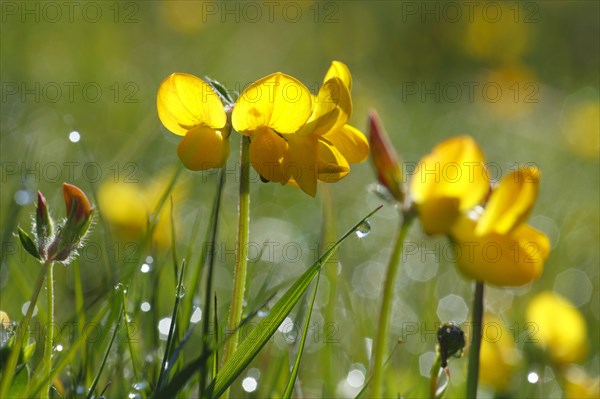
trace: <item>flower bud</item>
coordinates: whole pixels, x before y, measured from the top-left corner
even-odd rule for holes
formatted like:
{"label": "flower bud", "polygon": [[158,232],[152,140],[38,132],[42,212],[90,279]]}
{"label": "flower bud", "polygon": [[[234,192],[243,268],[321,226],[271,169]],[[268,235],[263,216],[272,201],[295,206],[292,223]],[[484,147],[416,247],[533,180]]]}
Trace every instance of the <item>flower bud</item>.
{"label": "flower bud", "polygon": [[48,249],[48,259],[53,261],[64,262],[68,263],[84,238],[92,221],[93,210],[88,199],[81,189],[73,185],[63,183],[63,194],[65,202],[67,214],[67,218],[64,224],[59,229],[58,233]]}
{"label": "flower bud", "polygon": [[464,333],[459,326],[452,322],[448,322],[443,324],[438,330],[438,334],[437,336],[441,360],[441,367],[443,368],[447,367],[447,361],[450,356],[457,356],[459,358],[466,343]]}
{"label": "flower bud", "polygon": [[49,242],[53,232],[53,222],[50,217],[47,203],[42,193],[38,191],[38,201],[37,205],[35,222],[36,230],[36,236],[39,255],[44,259],[46,255],[46,249],[48,242]]}
{"label": "flower bud", "polygon": [[376,111],[372,110],[369,113],[369,126],[370,142],[372,161],[376,171],[378,180],[390,193],[396,201],[403,203],[405,196],[405,190],[403,186],[402,173],[402,169],[395,151],[381,123]]}

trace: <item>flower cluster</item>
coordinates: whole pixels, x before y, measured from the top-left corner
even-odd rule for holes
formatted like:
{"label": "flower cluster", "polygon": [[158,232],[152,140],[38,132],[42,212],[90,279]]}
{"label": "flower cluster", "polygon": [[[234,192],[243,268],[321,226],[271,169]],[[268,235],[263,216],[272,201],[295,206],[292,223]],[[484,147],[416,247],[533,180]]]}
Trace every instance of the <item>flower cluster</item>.
{"label": "flower cluster", "polygon": [[178,156],[187,168],[193,170],[203,170],[224,166],[229,154],[229,139],[231,127],[239,133],[250,138],[250,162],[263,181],[268,181],[296,185],[313,197],[316,193],[317,181],[332,182],[340,180],[350,172],[349,164],[363,162],[368,155],[369,147],[365,136],[357,129],[347,124],[352,108],[350,93],[352,80],[349,70],[343,63],[334,61],[328,71],[319,92],[314,96],[299,80],[280,72],[263,77],[244,90],[234,104],[229,104],[214,86],[194,76],[179,73],[171,74],[160,86],[157,100],[158,114],[164,126],[173,133],[184,136],[178,147]]}
{"label": "flower cluster", "polygon": [[[468,136],[460,136],[448,139],[438,144],[431,153],[420,159],[409,185],[410,203],[404,207],[414,209],[418,215],[425,232],[431,235],[447,235],[456,245],[462,256],[457,256],[457,264],[463,274],[476,280],[500,286],[516,286],[526,284],[539,276],[550,249],[550,243],[546,235],[525,223],[535,203],[539,189],[540,173],[537,168],[520,168],[507,175],[497,184],[492,184],[485,166],[486,162],[483,152],[474,139]],[[373,160],[380,181],[398,202],[405,202],[405,189],[399,162],[376,116],[372,113],[370,130]]]}

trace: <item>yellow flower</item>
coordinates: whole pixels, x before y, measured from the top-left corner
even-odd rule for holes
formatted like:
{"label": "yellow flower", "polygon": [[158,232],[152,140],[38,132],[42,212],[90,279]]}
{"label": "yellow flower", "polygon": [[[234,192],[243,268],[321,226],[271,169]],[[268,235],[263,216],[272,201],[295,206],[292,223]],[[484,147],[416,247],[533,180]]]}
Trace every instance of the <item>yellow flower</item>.
{"label": "yellow flower", "polygon": [[338,181],[349,173],[349,163],[356,163],[364,161],[368,154],[368,142],[361,132],[347,123],[352,107],[350,92],[352,81],[349,70],[343,63],[334,61],[326,75],[324,82],[317,95],[313,96],[301,82],[290,76],[279,72],[267,76],[255,82],[241,94],[233,109],[232,116],[232,123],[235,130],[251,138],[250,151],[250,163],[264,180],[285,184],[289,183],[296,184],[305,192],[312,196],[316,194],[317,180],[328,182]]}
{"label": "yellow flower", "polygon": [[410,187],[412,199],[416,206],[424,230],[429,234],[447,234],[459,215],[466,212],[482,202],[488,193],[490,188],[488,175],[484,165],[485,161],[483,153],[475,141],[470,136],[461,136],[445,140],[436,146],[431,153],[421,159],[411,179]]}
{"label": "yellow flower", "polygon": [[[171,175],[165,174],[160,176],[149,185],[143,186],[139,184],[110,181],[103,182],[98,190],[98,202],[103,218],[114,227],[117,232],[125,239],[132,240],[140,239],[147,231],[152,221],[156,223],[152,237],[152,243],[161,248],[168,248],[171,244],[171,229],[170,204],[168,200],[163,206],[158,216],[151,219],[151,215],[158,203]],[[181,183],[175,186],[171,193],[175,204],[175,216],[177,216],[177,204],[188,189]]]}
{"label": "yellow flower", "polygon": [[475,215],[461,215],[452,227],[450,236],[458,245],[460,256],[457,256],[457,264],[462,272],[473,279],[501,286],[519,286],[530,282],[541,274],[544,262],[550,252],[550,242],[546,235],[524,223],[536,200],[539,181],[539,171],[534,168],[521,168],[504,177],[497,188],[492,191],[488,202],[479,218]]}
{"label": "yellow flower", "polygon": [[526,310],[526,320],[536,326],[535,338],[540,346],[546,349],[550,357],[556,364],[561,365],[569,363],[579,362],[585,359],[588,349],[587,326],[584,318],[580,311],[566,299],[552,292],[542,292],[530,301]]}
{"label": "yellow flower", "polygon": [[164,79],[159,88],[157,98],[157,107],[160,120],[167,129],[176,134],[185,137],[180,143],[177,152],[180,159],[186,168],[197,171],[220,167],[225,164],[229,153],[229,138],[230,129],[227,123],[227,116],[222,101],[209,84],[192,75],[181,73],[175,73]]}
{"label": "yellow flower", "polygon": [[482,384],[489,386],[498,391],[505,391],[510,385],[512,376],[516,370],[520,360],[520,356],[515,346],[512,333],[500,319],[494,316],[486,314],[484,318],[482,341],[480,351],[480,357],[479,378]]}
{"label": "yellow flower", "polygon": [[[544,234],[525,224],[537,197],[540,176],[538,168],[521,168],[504,177],[496,189],[490,192],[490,184],[482,151],[473,139],[467,136],[449,139],[439,144],[432,152],[421,160],[411,180],[411,194],[424,229],[429,234],[447,234],[457,245],[456,263],[462,273],[473,279],[500,286],[514,286],[526,284],[539,276],[550,249],[549,240]],[[485,208],[480,207],[489,197]]]}

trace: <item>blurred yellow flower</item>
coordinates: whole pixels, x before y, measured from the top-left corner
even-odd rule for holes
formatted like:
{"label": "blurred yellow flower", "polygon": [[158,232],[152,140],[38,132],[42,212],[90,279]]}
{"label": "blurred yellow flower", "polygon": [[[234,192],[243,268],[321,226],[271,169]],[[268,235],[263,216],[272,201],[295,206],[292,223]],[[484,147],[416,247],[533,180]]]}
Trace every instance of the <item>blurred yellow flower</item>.
{"label": "blurred yellow flower", "polygon": [[570,366],[564,374],[565,393],[565,397],[569,399],[596,399],[600,397],[600,378],[598,377],[593,378],[586,373],[583,369],[577,366]]}
{"label": "blurred yellow flower", "polygon": [[584,318],[580,311],[567,300],[556,293],[547,291],[540,293],[529,302],[526,311],[526,317],[527,321],[534,324],[537,330],[534,338],[540,346],[546,350],[552,360],[558,365],[579,362],[585,359],[588,349],[587,326]]}
{"label": "blurred yellow flower", "polygon": [[[536,168],[521,168],[504,177],[496,188],[490,192],[491,187],[485,164],[483,153],[475,141],[466,135],[446,140],[435,147],[433,151],[420,161],[411,180],[411,194],[424,229],[429,234],[447,234],[457,245],[456,264],[463,274],[476,280],[500,286],[514,286],[526,284],[539,276],[550,249],[549,240],[544,234],[525,224],[537,197],[540,171]],[[488,196],[485,208],[479,206],[486,202]]]}
{"label": "blurred yellow flower", "polygon": [[[152,243],[160,248],[168,248],[171,244],[171,228],[170,205],[168,201],[164,204],[158,216],[153,218],[152,214],[169,182],[170,175],[165,174],[160,176],[148,185],[144,186],[136,183],[130,183],[110,181],[103,182],[98,190],[98,201],[100,210],[104,219],[113,226],[117,233],[125,239],[131,240],[140,239],[147,231],[153,220],[156,224],[152,236]],[[175,205],[186,194],[187,188],[183,183],[175,185],[171,192]],[[179,225],[175,224],[176,230]]]}
{"label": "blurred yellow flower", "polygon": [[229,140],[230,129],[227,123],[227,116],[221,99],[208,83],[192,75],[181,73],[175,73],[164,79],[159,88],[157,98],[157,107],[160,120],[167,129],[176,134],[185,137],[180,143],[177,152],[180,159],[186,168],[195,171],[221,167],[225,164],[229,153]]}
{"label": "blurred yellow flower", "polygon": [[160,3],[160,15],[166,24],[173,30],[183,33],[193,34],[199,31],[205,26],[208,19],[207,12],[215,7],[214,2],[179,0],[172,0]]}
{"label": "blurred yellow flower", "polygon": [[509,388],[512,376],[517,368],[521,358],[519,353],[515,346],[513,336],[508,327],[498,318],[487,313],[484,317],[483,328],[483,334],[480,352],[479,380],[483,384],[493,388],[497,391],[503,392]]}
{"label": "blurred yellow flower", "polygon": [[478,80],[483,83],[481,85],[481,96],[476,99],[483,111],[500,121],[515,120],[531,114],[540,103],[541,94],[540,83],[531,69],[520,63],[516,62],[485,71]]}
{"label": "blurred yellow flower", "polygon": [[509,62],[519,59],[531,45],[532,23],[537,21],[535,12],[524,12],[523,8],[512,3],[496,2],[484,2],[479,4],[478,11],[473,13],[473,20],[468,23],[464,38],[462,42],[468,54],[477,59],[499,62]]}
{"label": "blurred yellow flower", "polygon": [[596,159],[600,158],[600,101],[583,101],[581,103],[566,108],[563,114],[563,132],[564,138],[571,150],[575,153],[583,157],[591,159]]}
{"label": "blurred yellow flower", "polygon": [[317,180],[328,182],[338,181],[349,173],[349,163],[356,163],[364,161],[368,154],[368,142],[361,132],[347,123],[352,107],[350,92],[352,81],[349,70],[343,63],[334,61],[326,74],[324,82],[317,95],[313,96],[301,82],[290,76],[279,72],[265,77],[255,82],[241,94],[233,109],[232,116],[232,123],[235,130],[251,138],[250,151],[250,162],[262,178],[268,181],[297,184],[303,191],[312,196],[316,194]]}

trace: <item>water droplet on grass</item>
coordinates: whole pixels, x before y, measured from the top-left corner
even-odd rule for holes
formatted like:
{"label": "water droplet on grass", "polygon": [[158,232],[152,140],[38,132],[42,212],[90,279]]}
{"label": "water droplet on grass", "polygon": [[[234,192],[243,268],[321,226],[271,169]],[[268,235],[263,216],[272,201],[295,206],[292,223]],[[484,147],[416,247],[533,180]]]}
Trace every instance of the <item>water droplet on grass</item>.
{"label": "water droplet on grass", "polygon": [[371,226],[369,221],[363,221],[358,227],[355,232],[356,236],[359,238],[363,238],[369,235],[371,231]]}
{"label": "water droplet on grass", "polygon": [[141,381],[137,382],[132,385],[133,389],[137,391],[141,391],[145,390],[148,386],[148,383],[145,381]]}
{"label": "water droplet on grass", "polygon": [[119,283],[115,285],[114,288],[116,291],[122,291],[123,293],[127,293],[127,286],[121,283]]}
{"label": "water droplet on grass", "polygon": [[186,289],[184,285],[181,285],[180,287],[179,285],[176,294],[178,295],[179,299],[181,299],[185,296],[186,292]]}

